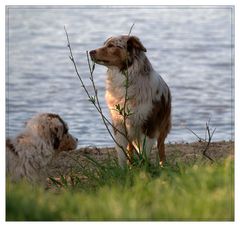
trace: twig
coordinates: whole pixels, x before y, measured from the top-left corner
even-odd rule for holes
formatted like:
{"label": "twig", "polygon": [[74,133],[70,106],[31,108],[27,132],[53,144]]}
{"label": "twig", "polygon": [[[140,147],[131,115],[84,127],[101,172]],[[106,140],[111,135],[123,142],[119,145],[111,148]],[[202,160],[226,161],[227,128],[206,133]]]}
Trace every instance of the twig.
{"label": "twig", "polygon": [[[89,99],[93,104],[94,106],[100,114],[105,125],[111,137],[116,144],[121,148],[125,155],[127,159],[131,162],[131,160],[126,152],[122,146],[116,141],[109,128],[105,121],[106,119],[102,112],[102,110],[100,106],[97,95],[97,91],[93,80],[93,69],[90,68],[90,73],[92,79],[90,80],[93,82],[95,89],[94,88],[95,96],[96,97],[92,97],[89,93],[78,71],[76,63],[74,59],[68,34],[66,29],[64,25],[64,29],[66,34],[68,45],[67,45],[69,49],[70,53],[70,55],[69,57],[72,62],[74,66],[75,71],[81,83],[81,84]],[[97,102],[97,104],[96,105],[95,98]],[[88,66],[90,67],[90,65]],[[88,57],[88,54],[87,55]],[[99,107],[98,105],[99,104]]]}
{"label": "twig", "polygon": [[128,35],[129,37],[135,24],[134,22],[130,28]]}
{"label": "twig", "polygon": [[[126,137],[125,134],[115,127],[105,116],[102,111],[102,109],[98,98],[97,89],[95,85],[95,83],[93,77],[93,72],[95,68],[95,63],[94,63],[91,68],[91,66],[88,52],[87,50],[86,53],[89,68],[90,74],[90,80],[92,84],[94,90],[95,96],[89,101],[95,101],[93,102],[97,101],[97,107],[98,107],[97,109],[104,121],[108,123],[112,128],[118,132],[123,136]],[[130,139],[126,138],[128,141],[129,143],[129,140]]]}
{"label": "twig", "polygon": [[[128,64],[128,59],[126,59],[126,69],[123,73],[123,74],[125,77],[125,85],[124,83],[125,88],[124,101],[123,106],[122,108],[119,104],[116,106],[116,110],[123,118],[123,122],[125,134],[125,136],[129,142],[130,142],[128,138],[128,133],[126,123],[127,118],[129,115],[130,114],[126,112],[127,103],[128,99],[128,93],[129,81]],[[134,25],[134,23],[133,23],[128,33],[128,36],[130,36],[132,30]],[[127,48],[126,46],[126,50],[127,52]]]}
{"label": "twig", "polygon": [[75,69],[75,71],[79,79],[84,90],[89,98],[90,100],[91,98],[91,96],[88,91],[78,71],[73,55],[70,43],[68,34],[66,29],[64,25],[64,29],[66,34],[68,45],[67,45],[69,49],[70,53],[70,56],[69,57],[73,64]]}
{"label": "twig", "polygon": [[[129,99],[128,95],[129,81],[128,63],[128,59],[126,59],[126,67],[127,69],[125,74],[124,72],[125,80],[126,78],[125,83],[125,93],[123,109],[123,121],[126,137],[128,138],[128,133],[127,128],[126,122],[127,118],[131,113],[128,110],[127,114],[126,111],[127,103]],[[133,146],[136,155],[137,155],[139,159],[140,157],[140,155],[136,150],[132,143],[132,141],[129,141],[129,139],[128,140],[129,142],[129,145],[130,143],[132,148]],[[129,37],[135,24],[134,22],[130,28],[128,35]],[[139,150],[140,152],[140,149]]]}
{"label": "twig", "polygon": [[128,92],[129,82],[128,67],[128,63],[126,64],[127,66],[126,74],[124,74],[125,76],[125,94],[124,98],[123,111],[123,120],[125,132],[127,138],[128,138],[128,134],[126,122],[128,115],[126,112],[126,108],[128,100]]}
{"label": "twig", "polygon": [[197,137],[199,142],[206,141],[206,139],[204,139],[197,135],[194,131],[187,127],[186,129],[188,130]]}
{"label": "twig", "polygon": [[211,134],[210,129],[208,123],[206,123],[206,128],[208,135],[208,141],[206,146],[204,150],[202,151],[203,155],[213,162],[215,161],[211,158],[211,157],[206,154],[207,151],[211,142],[213,135],[216,129],[216,127]]}
{"label": "twig", "polygon": [[[197,137],[199,142],[202,142],[203,141],[207,143],[207,144],[201,152],[203,155],[204,156],[210,160],[210,161],[214,162],[214,161],[210,156],[206,154],[207,150],[208,150],[212,140],[213,135],[216,129],[216,128],[214,129],[212,133],[211,132],[209,126],[210,120],[210,118],[208,122],[206,122],[206,130],[205,134],[209,135],[208,136],[208,141],[205,137],[205,139],[204,139],[197,135],[194,131],[189,128],[187,128],[189,131]],[[206,137],[206,135],[204,136]]]}
{"label": "twig", "polygon": [[[94,90],[96,103],[97,103],[98,111],[100,114],[103,122],[109,134],[114,141],[123,151],[125,155],[129,160],[130,162],[130,159],[127,154],[123,147],[119,145],[119,144],[115,139],[110,130],[107,124],[108,120],[106,122],[106,118],[103,113],[102,110],[100,103],[98,98],[97,89],[95,85],[95,83],[93,77],[93,73],[95,64],[94,62],[93,67],[91,67],[88,51],[86,52],[87,58],[90,74],[90,79],[92,83],[93,89]],[[114,128],[115,128],[111,123],[110,125]]]}
{"label": "twig", "polygon": [[[99,110],[100,115],[103,117],[103,121],[107,122],[113,129],[117,131],[122,135],[125,137],[126,137],[126,135],[114,126],[104,115],[102,111],[102,109],[98,98],[97,89],[95,85],[95,83],[93,77],[93,72],[95,68],[95,63],[94,63],[91,68],[91,66],[88,52],[87,50],[86,53],[89,68],[90,74],[90,80],[92,83],[92,84],[94,91],[95,94],[94,99],[95,100],[97,101],[97,105]],[[129,143],[131,141],[127,138],[125,138],[128,140]]]}

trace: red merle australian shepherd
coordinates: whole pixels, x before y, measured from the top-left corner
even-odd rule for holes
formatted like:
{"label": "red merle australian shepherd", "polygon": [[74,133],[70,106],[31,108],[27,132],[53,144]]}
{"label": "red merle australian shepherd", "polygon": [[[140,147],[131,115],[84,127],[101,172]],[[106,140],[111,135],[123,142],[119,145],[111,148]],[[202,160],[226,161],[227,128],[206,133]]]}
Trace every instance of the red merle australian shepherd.
{"label": "red merle australian shepherd", "polygon": [[[160,159],[161,164],[165,159],[165,151],[164,142],[171,128],[171,96],[169,88],[161,76],[154,70],[145,53],[146,49],[137,37],[124,35],[107,39],[103,46],[97,49],[90,51],[90,56],[95,63],[103,65],[107,67],[106,96],[106,100],[111,114],[112,122],[115,128],[114,132],[116,141],[122,147],[128,150],[130,157],[134,148],[140,150],[144,143],[144,148],[148,156],[151,152],[153,146],[157,140],[157,150],[155,162]],[[116,105],[124,106],[124,102],[131,113],[124,122],[123,117],[116,109]],[[123,167],[126,163],[127,159],[124,153],[120,147],[116,144],[119,164]],[[125,102],[126,92],[126,70],[128,77],[128,97]],[[127,134],[127,140],[123,133]]]}

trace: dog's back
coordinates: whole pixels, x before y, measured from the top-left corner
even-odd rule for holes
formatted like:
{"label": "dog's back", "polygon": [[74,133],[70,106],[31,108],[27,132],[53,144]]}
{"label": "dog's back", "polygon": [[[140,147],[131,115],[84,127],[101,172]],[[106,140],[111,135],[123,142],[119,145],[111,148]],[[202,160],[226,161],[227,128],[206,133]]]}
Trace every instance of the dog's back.
{"label": "dog's back", "polygon": [[29,135],[23,133],[16,137],[12,139],[8,138],[6,141],[6,170],[8,174],[12,181],[17,181],[23,178],[25,178],[32,182],[42,182],[46,177],[46,167],[52,158],[54,150],[47,146],[43,143],[39,142],[42,147],[37,147],[37,142]]}

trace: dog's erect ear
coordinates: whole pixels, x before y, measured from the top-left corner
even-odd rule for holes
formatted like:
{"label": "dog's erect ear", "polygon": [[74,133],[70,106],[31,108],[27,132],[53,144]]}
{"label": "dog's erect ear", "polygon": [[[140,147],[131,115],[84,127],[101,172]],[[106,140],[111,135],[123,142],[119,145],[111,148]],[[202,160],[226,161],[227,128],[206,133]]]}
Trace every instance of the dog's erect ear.
{"label": "dog's erect ear", "polygon": [[136,36],[129,36],[128,40],[127,41],[127,47],[128,51],[132,51],[130,50],[135,49],[146,52],[147,51],[146,49],[141,42]]}

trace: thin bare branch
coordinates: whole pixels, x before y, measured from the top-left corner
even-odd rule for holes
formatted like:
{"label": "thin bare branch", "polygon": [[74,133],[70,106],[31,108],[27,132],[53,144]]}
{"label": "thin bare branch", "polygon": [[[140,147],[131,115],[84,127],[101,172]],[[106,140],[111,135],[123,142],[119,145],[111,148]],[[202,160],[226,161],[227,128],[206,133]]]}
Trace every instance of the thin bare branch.
{"label": "thin bare branch", "polygon": [[204,139],[197,135],[194,131],[187,127],[186,129],[188,130],[197,137],[199,142],[206,141],[206,139]]}
{"label": "thin bare branch", "polygon": [[[97,95],[97,90],[94,83],[93,77],[93,73],[94,67],[91,68],[90,64],[90,60],[89,62],[90,76],[92,83],[94,86],[95,98],[97,102],[97,103],[94,101],[90,101],[92,102],[94,106],[100,114],[104,123],[105,126],[114,142],[116,143],[116,145],[120,147],[124,153],[127,159],[131,162],[131,160],[122,146],[116,141],[109,128],[105,121],[106,119],[102,112]],[[70,55],[69,57],[72,62],[74,66],[75,71],[81,83],[81,85],[86,93],[89,99],[89,100],[93,100],[93,98],[88,91],[78,71],[78,69],[75,61],[74,58],[68,34],[66,29],[64,25],[64,29],[66,34],[68,45],[67,45],[69,49]],[[87,55],[88,57],[88,52]]]}
{"label": "thin bare branch", "polygon": [[129,37],[135,24],[134,22],[130,28],[128,35]]}
{"label": "thin bare branch", "polygon": [[[98,104],[96,104],[98,108],[98,112],[99,112],[103,122],[109,134],[113,140],[123,151],[126,157],[130,160],[130,159],[127,154],[123,147],[121,146],[120,146],[118,142],[117,142],[112,134],[112,133],[107,124],[108,120],[106,121],[107,118],[104,115],[102,111],[102,109],[98,98],[97,89],[95,85],[94,78],[93,79],[94,64],[91,68],[91,65],[88,52],[87,50],[86,53],[89,68],[90,74],[90,79],[92,83],[93,88],[95,95],[96,103]],[[110,125],[114,127],[111,123]]]}
{"label": "thin bare branch", "polygon": [[[212,140],[213,135],[216,129],[216,127],[212,132],[212,134],[209,126],[210,118],[207,123],[206,121],[206,128],[205,135],[205,139],[204,139],[197,135],[194,131],[189,128],[187,128],[189,131],[197,137],[199,142],[205,141],[203,142],[207,143],[203,150],[200,152],[202,153],[204,157],[208,158],[210,161],[214,162],[214,160],[206,153],[208,150]],[[208,138],[208,139],[206,138],[207,136]]]}
{"label": "thin bare branch", "polygon": [[[125,139],[129,142],[127,143],[131,143],[131,142],[128,137],[127,134],[125,134],[114,126],[105,116],[102,111],[102,110],[98,97],[97,92],[97,88],[96,88],[93,76],[93,74],[94,64],[92,68],[91,65],[89,56],[88,51],[86,52],[87,58],[90,74],[90,79],[92,83],[93,88],[95,93],[95,96],[99,112],[102,118],[104,124],[107,130],[111,137],[117,145],[119,144],[115,142],[115,139],[108,127],[107,123],[116,131],[120,134],[125,137]],[[127,154],[124,155],[128,156],[127,155]],[[125,149],[124,152],[125,153]]]}
{"label": "thin bare branch", "polygon": [[208,123],[206,123],[206,128],[208,136],[208,141],[206,146],[202,152],[205,157],[206,157],[213,162],[215,161],[208,155],[206,153],[209,147],[214,133],[216,129],[216,127],[211,134],[210,129]]}
{"label": "thin bare branch", "polygon": [[68,45],[67,45],[69,49],[70,55],[69,57],[72,62],[74,66],[75,71],[81,83],[81,84],[89,99],[91,98],[91,96],[88,91],[78,71],[76,63],[74,59],[72,51],[71,46],[69,39],[69,38],[65,25],[64,28],[66,34]]}

